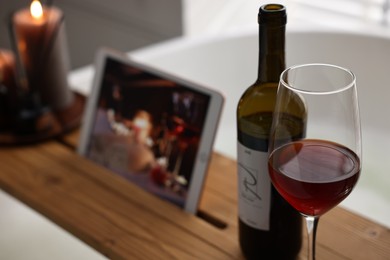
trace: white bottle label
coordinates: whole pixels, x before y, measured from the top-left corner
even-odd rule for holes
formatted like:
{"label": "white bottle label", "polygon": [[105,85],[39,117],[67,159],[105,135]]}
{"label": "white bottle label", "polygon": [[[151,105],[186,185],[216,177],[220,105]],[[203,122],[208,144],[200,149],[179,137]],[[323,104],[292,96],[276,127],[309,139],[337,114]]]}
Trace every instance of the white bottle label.
{"label": "white bottle label", "polygon": [[261,230],[268,231],[270,224],[270,211],[271,189],[271,184],[267,166],[268,156],[267,152],[261,152],[247,148],[239,142],[237,142],[238,179],[238,194],[239,200],[238,204],[239,212],[239,217],[243,222],[252,227]]}

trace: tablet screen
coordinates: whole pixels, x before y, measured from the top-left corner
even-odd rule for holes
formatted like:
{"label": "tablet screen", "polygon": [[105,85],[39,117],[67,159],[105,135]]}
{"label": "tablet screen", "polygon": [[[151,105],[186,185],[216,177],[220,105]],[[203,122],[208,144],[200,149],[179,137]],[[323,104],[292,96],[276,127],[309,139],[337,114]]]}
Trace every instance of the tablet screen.
{"label": "tablet screen", "polygon": [[108,168],[112,171],[148,191],[181,207],[185,205],[194,170],[211,98],[209,94],[197,90],[177,82],[139,68],[108,57],[104,64],[92,117],[89,137],[85,149],[84,156]]}

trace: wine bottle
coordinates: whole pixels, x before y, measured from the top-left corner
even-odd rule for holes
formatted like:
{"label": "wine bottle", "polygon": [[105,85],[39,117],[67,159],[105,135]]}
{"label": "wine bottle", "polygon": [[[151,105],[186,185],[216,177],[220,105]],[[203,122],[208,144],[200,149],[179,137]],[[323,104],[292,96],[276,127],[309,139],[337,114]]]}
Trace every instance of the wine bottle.
{"label": "wine bottle", "polygon": [[[281,72],[285,69],[285,30],[287,19],[286,10],[283,5],[275,4],[268,4],[260,7],[258,16],[259,30],[259,54],[258,77],[254,84],[247,88],[239,101],[237,108],[237,127],[238,139],[237,148],[238,182],[239,240],[242,252],[247,259],[295,259],[300,250],[301,246],[301,233],[302,223],[301,216],[282,198],[271,184],[267,166],[268,152],[268,138],[272,121],[272,114],[275,105],[277,88]],[[296,125],[297,138],[304,135],[304,124],[299,122]],[[300,120],[299,117],[293,116],[290,120]],[[298,103],[297,107],[303,108]]]}

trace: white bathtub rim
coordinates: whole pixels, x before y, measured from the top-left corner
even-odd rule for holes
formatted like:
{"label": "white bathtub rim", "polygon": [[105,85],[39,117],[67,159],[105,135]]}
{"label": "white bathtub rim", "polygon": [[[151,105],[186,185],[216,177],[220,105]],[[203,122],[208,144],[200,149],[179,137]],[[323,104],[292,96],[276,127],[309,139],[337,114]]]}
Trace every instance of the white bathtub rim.
{"label": "white bathtub rim", "polygon": [[[229,40],[236,38],[249,37],[257,36],[259,31],[252,28],[244,28],[242,29],[235,29],[217,33],[208,33],[192,36],[182,36],[148,46],[129,52],[129,57],[145,62],[153,58],[157,58],[161,55],[163,56],[168,53],[175,52],[179,50],[182,50],[213,42]],[[286,28],[287,41],[289,34],[304,33],[311,34],[322,33],[320,34],[335,35],[356,36],[381,38],[390,40],[390,28],[386,28],[381,26],[375,26],[370,29],[372,30],[366,30],[362,31],[361,28],[353,29],[344,29],[341,27],[337,29],[325,27],[298,26],[296,27]]]}

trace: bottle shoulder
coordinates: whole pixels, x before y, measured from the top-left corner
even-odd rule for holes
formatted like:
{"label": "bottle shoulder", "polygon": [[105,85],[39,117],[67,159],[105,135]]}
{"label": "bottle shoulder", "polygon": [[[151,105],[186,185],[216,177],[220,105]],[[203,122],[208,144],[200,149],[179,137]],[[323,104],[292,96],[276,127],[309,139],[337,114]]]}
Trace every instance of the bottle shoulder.
{"label": "bottle shoulder", "polygon": [[256,81],[256,82],[249,86],[243,93],[241,97],[241,98],[250,97],[263,97],[268,95],[272,95],[276,94],[278,83],[270,82],[264,83]]}
{"label": "bottle shoulder", "polygon": [[240,99],[237,108],[238,113],[242,112],[244,114],[256,111],[263,111],[267,110],[272,111],[275,103],[277,90],[277,83],[260,83],[256,82],[245,90]]}

